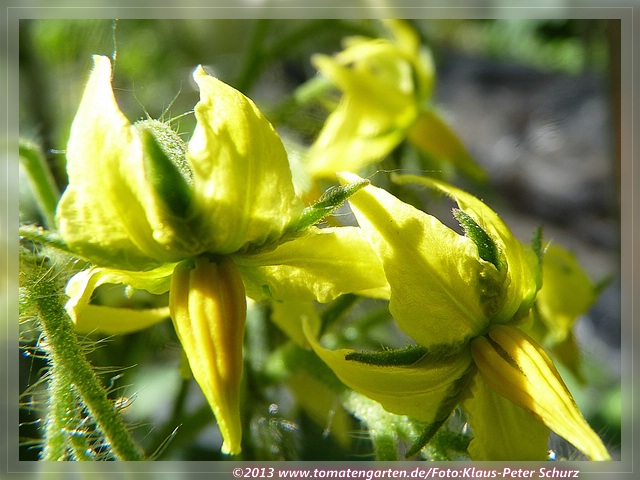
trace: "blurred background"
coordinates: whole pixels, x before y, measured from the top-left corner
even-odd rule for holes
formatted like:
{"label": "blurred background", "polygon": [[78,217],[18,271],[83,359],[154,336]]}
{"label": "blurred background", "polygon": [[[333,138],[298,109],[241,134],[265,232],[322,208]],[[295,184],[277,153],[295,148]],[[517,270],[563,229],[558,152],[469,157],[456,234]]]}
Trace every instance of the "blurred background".
{"label": "blurred background", "polygon": [[[437,62],[434,102],[479,164],[488,172],[488,182],[472,191],[499,213],[521,241],[528,242],[535,228],[543,224],[545,237],[573,251],[594,282],[611,278],[595,306],[577,322],[575,332],[584,354],[588,387],[567,381],[588,420],[614,451],[620,444],[621,307],[620,302],[620,160],[618,139],[619,91],[620,21],[547,19],[543,20],[421,20],[412,22]],[[119,106],[131,122],[148,116],[169,121],[187,138],[193,127],[193,116],[188,114],[199,98],[190,74],[198,64],[252,98],[284,137],[295,129],[298,140],[311,141],[325,118],[314,107],[293,113],[289,107],[295,90],[317,74],[310,62],[311,54],[339,52],[343,37],[353,35],[378,36],[381,27],[374,20],[119,20],[21,20],[19,34],[20,103],[19,134],[42,145],[60,190],[66,185],[64,149],[94,54],[110,55],[115,61],[113,84]],[[195,384],[183,381],[179,374],[180,348],[169,322],[140,333],[110,339],[90,354],[94,364],[117,372],[104,377],[115,395],[131,401],[125,412],[144,446],[155,449],[180,424],[179,432],[158,457],[163,460],[217,460],[213,445],[220,442],[211,414]],[[367,459],[371,449],[365,439],[357,440],[350,452],[322,434],[324,430],[303,414],[291,414],[286,394],[278,392],[255,403],[251,421],[255,460]],[[25,398],[21,416],[21,460],[38,459],[40,411]],[[44,365],[41,359],[25,354],[20,359],[20,391],[32,390]],[[20,222],[40,222],[27,182],[20,176]],[[36,340],[23,332],[24,345]],[[252,361],[262,361],[257,347]]]}

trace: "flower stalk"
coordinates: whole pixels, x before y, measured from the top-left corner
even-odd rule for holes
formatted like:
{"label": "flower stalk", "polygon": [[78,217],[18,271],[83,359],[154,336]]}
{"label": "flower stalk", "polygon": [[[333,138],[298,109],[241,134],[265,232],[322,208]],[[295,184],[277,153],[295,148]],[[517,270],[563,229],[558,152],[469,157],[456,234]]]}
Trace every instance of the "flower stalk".
{"label": "flower stalk", "polygon": [[145,460],[145,454],[132,437],[121,417],[80,348],[72,322],[59,299],[58,288],[52,279],[45,277],[32,282],[30,295],[34,300],[39,319],[41,323],[43,335],[47,342],[48,356],[53,374],[52,397],[61,402],[65,402],[65,406],[55,403],[51,405],[45,449],[45,459],[60,460],[66,447],[60,431],[70,421],[69,410],[75,411],[77,405],[69,405],[75,395],[69,395],[69,391],[74,391],[95,420],[97,427],[104,436],[113,455],[120,460]]}

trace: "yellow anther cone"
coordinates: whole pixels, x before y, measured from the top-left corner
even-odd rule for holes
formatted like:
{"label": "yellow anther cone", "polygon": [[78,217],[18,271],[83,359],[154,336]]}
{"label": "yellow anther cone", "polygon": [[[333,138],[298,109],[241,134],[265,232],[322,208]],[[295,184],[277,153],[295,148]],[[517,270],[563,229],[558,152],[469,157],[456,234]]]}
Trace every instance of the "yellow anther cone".
{"label": "yellow anther cone", "polygon": [[235,455],[241,452],[240,386],[242,371],[242,350],[246,312],[246,299],[244,286],[238,269],[231,259],[223,257],[214,261],[202,256],[195,259],[195,265],[190,262],[182,262],[175,268],[170,291],[170,303],[171,315],[176,331],[186,353],[191,370],[213,411],[223,438],[222,453]]}

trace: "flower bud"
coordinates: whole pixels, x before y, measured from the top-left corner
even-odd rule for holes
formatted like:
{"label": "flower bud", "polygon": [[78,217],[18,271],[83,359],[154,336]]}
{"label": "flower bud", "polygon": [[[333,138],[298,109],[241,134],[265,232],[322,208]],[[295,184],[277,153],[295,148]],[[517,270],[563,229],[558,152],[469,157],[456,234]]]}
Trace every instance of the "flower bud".
{"label": "flower bud", "polygon": [[223,438],[222,453],[235,455],[241,452],[240,386],[242,371],[242,350],[246,312],[245,290],[239,270],[230,258],[224,257],[214,260],[200,255],[194,262],[186,261],[177,265],[173,274],[170,295],[170,312],[176,331],[185,351],[191,370],[213,411]]}

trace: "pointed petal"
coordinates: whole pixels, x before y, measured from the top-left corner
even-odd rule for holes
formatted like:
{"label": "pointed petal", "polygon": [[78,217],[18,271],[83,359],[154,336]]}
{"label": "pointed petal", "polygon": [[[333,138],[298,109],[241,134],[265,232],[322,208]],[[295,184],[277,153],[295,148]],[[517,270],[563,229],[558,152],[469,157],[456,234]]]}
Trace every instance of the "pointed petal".
{"label": "pointed petal", "polygon": [[208,251],[224,254],[263,245],[280,238],[292,220],[298,216],[303,208],[302,202],[295,195],[287,156],[279,136],[252,101],[235,89],[208,75],[199,66],[193,76],[200,89],[200,100],[195,109],[197,125],[188,146],[188,159],[194,174],[195,203],[198,207],[198,217],[200,221],[200,236],[209,239]]}
{"label": "pointed petal", "polygon": [[421,112],[416,122],[410,129],[408,133],[409,140],[417,147],[429,155],[449,162],[457,169],[464,174],[477,181],[482,181],[486,179],[486,174],[482,169],[472,158],[459,138],[433,109],[426,109]]}
{"label": "pointed petal", "polygon": [[[84,311],[89,307],[89,303],[94,290],[103,284],[116,284],[127,285],[135,289],[145,290],[153,294],[162,294],[169,290],[174,264],[168,264],[150,271],[142,272],[95,267],[82,271],[73,276],[67,283],[65,290],[66,295],[70,297],[65,306],[67,311],[74,322],[82,329],[86,331],[85,327],[98,330],[106,333],[112,332],[116,325],[123,324],[124,319],[111,319],[105,314],[98,313],[95,319],[91,321],[91,313]],[[149,325],[149,320],[143,313],[138,316],[130,316],[125,330],[131,331],[143,328]],[[99,318],[104,319],[107,323],[98,327]]]}
{"label": "pointed petal", "polygon": [[470,390],[470,396],[462,402],[462,406],[467,415],[474,437],[469,446],[469,452],[473,461],[535,461],[546,460],[548,456],[548,445],[550,430],[520,407],[500,396],[490,389],[480,375],[476,375]]}
{"label": "pointed petal", "polygon": [[[496,269],[487,262],[482,262],[472,241],[448,228],[435,218],[418,210],[379,188],[368,186],[352,196],[349,201],[360,225],[382,262],[391,290],[390,310],[402,330],[422,345],[459,344],[484,331],[490,323],[484,312],[479,293],[478,279],[486,266]],[[355,181],[358,176],[342,174],[341,180]]]}
{"label": "pointed petal", "polygon": [[92,305],[86,305],[81,311],[77,312],[75,320],[77,332],[86,334],[93,333],[99,333],[105,335],[111,335],[126,334],[147,328],[155,324],[170,318],[169,308],[165,307],[149,309],[134,309]]}
{"label": "pointed petal", "polygon": [[195,378],[212,408],[223,438],[222,453],[235,455],[240,453],[242,433],[240,411],[240,383],[242,372],[242,350],[246,317],[246,299],[241,277],[237,268],[228,257],[223,257],[218,264],[203,257],[197,257],[194,268],[186,262],[178,264],[172,278],[170,297],[171,317]]}
{"label": "pointed petal", "polygon": [[388,297],[386,280],[381,264],[358,228],[352,227],[329,228],[321,229],[310,227],[300,236],[280,245],[274,250],[250,255],[234,256],[244,278],[249,296],[258,299],[266,296],[276,300],[294,300],[298,301],[315,300],[326,302],[346,293],[358,293],[366,290],[369,295]]}
{"label": "pointed petal", "polygon": [[435,83],[435,67],[433,58],[430,50],[424,48],[416,31],[407,21],[396,19],[383,19],[382,21],[392,34],[399,49],[405,53],[407,59],[411,61],[414,71],[416,90],[416,96],[418,103],[431,96]]}
{"label": "pointed petal", "polygon": [[154,206],[153,194],[145,180],[142,159],[142,146],[136,130],[123,115],[116,104],[111,85],[111,66],[108,57],[94,56],[94,65],[77,114],[74,120],[67,149],[67,168],[69,184],[62,197],[57,208],[56,220],[61,234],[67,244],[82,256],[103,264],[121,268],[138,269],[152,268],[165,261],[176,261],[176,256],[154,240],[154,229],[146,212]]}
{"label": "pointed petal", "polygon": [[559,435],[569,441],[592,460],[610,460],[610,456],[600,439],[584,419],[567,388],[549,357],[537,343],[516,328],[502,325],[494,325],[490,331],[488,337],[479,337],[472,342],[472,354],[481,375],[488,385],[500,395],[525,409]]}
{"label": "pointed petal", "polygon": [[393,181],[400,184],[413,183],[436,189],[453,198],[464,212],[474,219],[477,224],[492,238],[506,262],[508,280],[504,282],[505,286],[503,304],[500,310],[491,320],[496,323],[504,323],[510,320],[515,316],[523,315],[530,309],[541,283],[541,274],[539,264],[536,256],[532,250],[524,248],[521,242],[515,238],[507,226],[497,214],[481,201],[469,193],[435,179],[413,175],[393,175]]}
{"label": "pointed petal", "polygon": [[470,354],[466,350],[462,350],[459,355],[453,356],[442,362],[419,361],[410,366],[377,366],[344,359],[352,350],[342,349],[333,351],[322,347],[310,330],[309,325],[305,324],[305,331],[307,338],[316,354],[331,368],[344,384],[356,391],[378,402],[389,412],[401,415],[408,415],[424,422],[430,422],[441,419],[443,412],[442,406],[448,404],[460,394],[459,387],[456,381],[466,374],[471,364]]}

